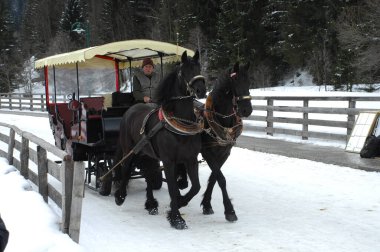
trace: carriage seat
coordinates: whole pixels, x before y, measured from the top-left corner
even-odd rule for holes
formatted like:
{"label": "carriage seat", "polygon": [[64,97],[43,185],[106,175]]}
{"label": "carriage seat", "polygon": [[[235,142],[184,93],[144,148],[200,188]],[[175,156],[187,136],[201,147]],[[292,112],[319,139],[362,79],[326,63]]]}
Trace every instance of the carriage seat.
{"label": "carriage seat", "polygon": [[133,96],[133,93],[124,93],[117,91],[112,93],[112,107],[129,107],[135,104],[135,100]]}
{"label": "carriage seat", "polygon": [[[50,104],[49,109],[49,114],[51,114],[53,118],[53,120],[57,120],[58,122],[62,124],[65,136],[69,139],[70,138],[72,121],[73,117],[72,110],[71,112],[68,108],[68,104],[66,103],[58,103],[54,104]],[[55,105],[57,108],[57,112],[56,114]]]}
{"label": "carriage seat", "polygon": [[101,119],[101,112],[103,108],[104,98],[105,97],[82,97],[81,99],[80,97],[80,102],[84,104],[83,105],[86,111],[86,115],[87,119]]}
{"label": "carriage seat", "polygon": [[126,107],[111,107],[106,110],[102,110],[103,135],[105,143],[112,148],[116,145],[119,134],[120,129],[120,125],[123,115],[127,109]]}

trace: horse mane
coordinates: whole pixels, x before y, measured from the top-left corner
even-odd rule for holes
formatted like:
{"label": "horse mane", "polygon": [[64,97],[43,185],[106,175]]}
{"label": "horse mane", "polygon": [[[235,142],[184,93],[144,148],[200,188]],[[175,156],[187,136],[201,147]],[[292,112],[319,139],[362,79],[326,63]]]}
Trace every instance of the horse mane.
{"label": "horse mane", "polygon": [[175,86],[177,75],[177,68],[171,72],[164,77],[160,82],[156,90],[156,97],[157,101],[156,102],[161,105],[161,104],[165,104],[166,102],[170,100],[171,97],[175,96],[175,92],[176,88]]}

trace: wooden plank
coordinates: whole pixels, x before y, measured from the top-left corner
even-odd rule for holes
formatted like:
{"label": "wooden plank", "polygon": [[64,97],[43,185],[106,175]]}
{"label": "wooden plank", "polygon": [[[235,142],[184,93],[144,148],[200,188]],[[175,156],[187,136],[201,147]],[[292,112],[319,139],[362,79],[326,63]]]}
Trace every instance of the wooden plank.
{"label": "wooden plank", "polygon": [[0,149],[0,157],[7,158],[8,153],[7,153],[4,151]]}
{"label": "wooden plank", "polygon": [[9,165],[13,165],[13,156],[15,144],[15,130],[12,128],[10,128],[9,138],[8,145],[8,153],[7,158]]}
{"label": "wooden plank", "polygon": [[62,194],[58,191],[57,190],[57,189],[52,186],[53,185],[48,184],[48,192],[49,198],[53,200],[57,206],[61,208],[62,210]]}
{"label": "wooden plank", "polygon": [[42,147],[48,151],[48,152],[52,153],[58,157],[59,158],[63,159],[67,154],[65,151],[59,149],[55,146],[38,137],[31,133],[27,132],[26,131],[23,135],[29,139],[34,143]]}
{"label": "wooden plank", "polygon": [[29,159],[29,139],[25,138],[27,137],[22,136],[22,143],[20,155],[20,160],[21,164],[20,173],[26,179],[28,179]]}
{"label": "wooden plank", "polygon": [[[304,111],[303,115],[302,132],[308,132],[308,124],[309,126],[308,119],[308,113],[305,113]],[[304,99],[303,103],[303,107],[309,107],[309,100],[305,99]],[[302,138],[303,140],[307,140],[308,138],[308,136],[304,134],[302,134]]]}
{"label": "wooden plank", "polygon": [[84,195],[84,180],[85,172],[84,162],[75,162],[73,179],[72,198],[71,209],[70,220],[69,235],[75,242],[79,243],[80,228],[82,208],[82,202]]}
{"label": "wooden plank", "polygon": [[62,185],[62,226],[61,228],[63,233],[68,233],[69,231],[70,219],[70,215],[72,198],[73,178],[74,162],[71,157],[72,156],[67,155],[63,160],[61,171]]}
{"label": "wooden plank", "polygon": [[0,133],[0,141],[1,141],[8,144],[9,140],[9,136],[2,133]]}
{"label": "wooden plank", "polygon": [[38,185],[39,193],[42,195],[45,202],[48,202],[48,183],[47,176],[48,172],[47,153],[45,149],[40,146],[37,146],[38,167]]}
{"label": "wooden plank", "polygon": [[272,118],[267,118],[267,120],[272,122],[279,123],[299,124],[301,125],[305,123],[309,125],[320,126],[332,127],[347,128],[347,122],[345,121],[333,121],[325,120],[309,119],[297,118],[277,117],[270,117]]}
{"label": "wooden plank", "polygon": [[310,101],[346,101],[350,100],[355,101],[374,101],[378,102],[380,101],[380,97],[378,96],[254,96],[256,95],[252,96],[252,101],[257,100],[266,100],[270,99],[277,100],[287,101],[291,100],[298,101],[305,99],[309,100]]}
{"label": "wooden plank", "polygon": [[[273,108],[273,99],[268,99],[267,102],[267,119],[271,117],[273,117],[273,110],[270,108]],[[273,129],[273,122],[270,122],[268,119],[267,122],[267,135],[269,135],[273,136],[273,132],[271,132],[271,129]]]}
{"label": "wooden plank", "polygon": [[61,165],[56,163],[53,161],[49,159],[48,162],[48,173],[59,181],[61,181]]}

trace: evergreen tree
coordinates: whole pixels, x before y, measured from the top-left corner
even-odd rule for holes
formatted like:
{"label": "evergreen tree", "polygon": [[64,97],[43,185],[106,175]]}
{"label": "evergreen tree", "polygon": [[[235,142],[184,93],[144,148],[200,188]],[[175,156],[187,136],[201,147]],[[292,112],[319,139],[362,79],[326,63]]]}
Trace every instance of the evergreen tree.
{"label": "evergreen tree", "polygon": [[15,32],[15,25],[12,18],[10,6],[10,2],[6,0],[0,0],[0,92],[11,92],[15,86],[16,73],[18,68],[17,51],[16,39],[13,35]]}

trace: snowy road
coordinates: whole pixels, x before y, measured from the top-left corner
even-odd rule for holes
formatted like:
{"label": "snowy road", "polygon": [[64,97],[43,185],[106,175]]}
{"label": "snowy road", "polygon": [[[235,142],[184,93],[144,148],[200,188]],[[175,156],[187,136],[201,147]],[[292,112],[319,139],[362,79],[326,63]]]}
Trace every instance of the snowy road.
{"label": "snowy road", "polygon": [[[179,231],[171,228],[165,217],[169,202],[166,186],[154,193],[160,204],[158,216],[149,216],[144,209],[145,193],[145,181],[136,179],[130,183],[129,194],[124,204],[120,207],[115,204],[112,196],[102,197],[90,189],[86,189],[83,207],[80,240],[80,246],[86,251],[94,252],[101,251],[176,251],[252,251],[269,252],[276,251],[355,252],[359,251],[374,252],[380,251],[380,174],[304,160],[250,151],[245,149],[234,148],[231,157],[222,169],[227,179],[227,186],[239,219],[236,223],[228,223],[224,218],[220,189],[216,186],[213,196],[214,215],[203,216],[199,205],[210,173],[209,168],[203,163],[200,168],[201,192],[181,211],[190,229]],[[24,118],[0,114],[0,119],[20,127],[48,140],[52,137],[48,125],[47,118]],[[9,204],[13,204],[11,192],[0,191],[0,210],[5,221],[11,220],[12,209],[8,209]],[[7,252],[18,252],[12,244],[21,242],[26,238],[17,236],[17,232],[13,232]],[[23,212],[25,219],[37,221],[41,217],[35,212]],[[24,222],[11,227],[14,230],[32,225]],[[23,251],[34,252],[47,250],[27,250],[33,247],[29,244]],[[0,179],[5,179],[12,174],[0,174]],[[40,237],[44,235],[37,232],[31,236]],[[29,239],[31,244],[42,239]],[[66,251],[52,249],[48,251]]]}

